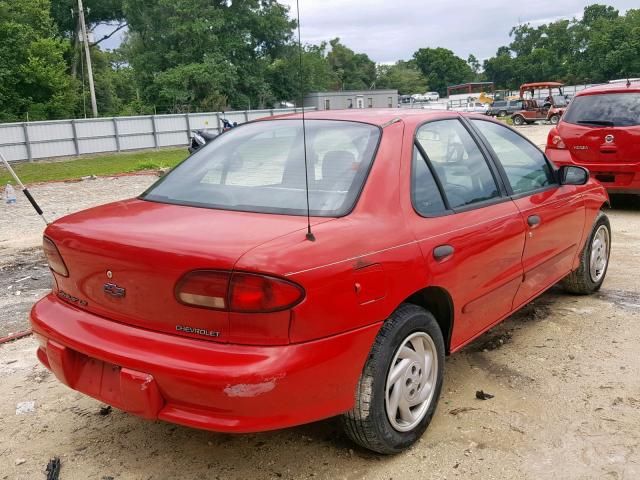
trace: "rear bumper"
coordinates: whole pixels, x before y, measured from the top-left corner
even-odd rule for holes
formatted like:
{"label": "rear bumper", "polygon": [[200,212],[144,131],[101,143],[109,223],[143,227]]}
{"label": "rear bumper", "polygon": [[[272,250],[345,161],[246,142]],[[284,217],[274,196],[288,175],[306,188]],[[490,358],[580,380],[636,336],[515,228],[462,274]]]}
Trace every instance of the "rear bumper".
{"label": "rear bumper", "polygon": [[556,166],[571,165],[577,165],[585,167],[590,171],[591,177],[599,181],[606,189],[610,193],[617,193],[640,194],[640,163],[631,164],[617,163],[593,163],[587,164],[576,162],[568,150],[546,149],[546,155]]}
{"label": "rear bumper", "polygon": [[262,347],[221,344],[150,331],[118,323],[81,311],[50,294],[33,307],[31,314],[33,330],[40,343],[37,354],[40,361],[68,386],[127,412],[150,419],[158,419],[203,429],[230,432],[253,432],[282,428],[322,419],[345,412],[353,406],[355,387],[374,339],[380,327],[380,323],[313,342],[272,347]]}

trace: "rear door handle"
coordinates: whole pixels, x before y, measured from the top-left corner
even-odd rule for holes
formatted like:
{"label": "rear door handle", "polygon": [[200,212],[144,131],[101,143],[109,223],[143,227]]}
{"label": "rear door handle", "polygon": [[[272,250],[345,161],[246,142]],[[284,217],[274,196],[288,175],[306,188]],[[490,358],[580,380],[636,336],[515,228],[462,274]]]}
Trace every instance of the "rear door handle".
{"label": "rear door handle", "polygon": [[527,222],[530,227],[533,228],[537,227],[541,222],[541,218],[537,215],[532,215],[528,217]]}
{"label": "rear door handle", "polygon": [[444,259],[453,255],[454,251],[454,247],[450,245],[441,245],[434,248],[433,252],[433,256],[435,260],[439,261]]}

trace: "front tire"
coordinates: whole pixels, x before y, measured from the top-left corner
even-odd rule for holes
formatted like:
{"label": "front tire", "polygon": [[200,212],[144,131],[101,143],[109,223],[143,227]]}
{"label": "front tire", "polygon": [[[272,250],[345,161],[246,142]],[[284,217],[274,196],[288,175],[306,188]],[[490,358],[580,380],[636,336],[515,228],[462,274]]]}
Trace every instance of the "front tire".
{"label": "front tire", "polygon": [[580,263],[578,268],[569,275],[563,279],[561,285],[568,293],[580,294],[584,295],[598,291],[601,287],[606,275],[609,263],[611,243],[611,232],[609,219],[603,211],[600,210],[588,239],[580,255]]}
{"label": "front tire", "polygon": [[560,118],[559,115],[555,115],[554,113],[549,119],[550,123],[553,125],[557,125],[559,121]]}
{"label": "front tire", "polygon": [[384,454],[395,454],[407,449],[419,439],[426,429],[435,411],[442,385],[444,365],[444,342],[441,330],[432,314],[417,305],[402,304],[383,325],[373,345],[357,386],[355,404],[352,410],[342,416],[343,425],[348,436],[356,443],[370,450]]}

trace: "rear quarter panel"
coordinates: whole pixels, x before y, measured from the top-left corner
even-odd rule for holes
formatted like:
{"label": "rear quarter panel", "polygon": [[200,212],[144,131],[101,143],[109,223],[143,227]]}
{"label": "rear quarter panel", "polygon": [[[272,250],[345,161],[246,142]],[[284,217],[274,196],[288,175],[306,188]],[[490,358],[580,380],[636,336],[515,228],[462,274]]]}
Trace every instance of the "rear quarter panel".
{"label": "rear quarter panel", "polygon": [[328,336],[385,320],[400,303],[423,284],[426,275],[420,250],[405,223],[400,204],[399,176],[404,124],[400,121],[385,128],[380,146],[365,186],[355,208],[349,215],[314,227],[315,241],[306,240],[304,230],[274,240],[251,250],[237,262],[236,269],[269,272],[283,276],[302,285],[307,293],[305,299],[293,309],[290,330],[290,341],[294,343]]}

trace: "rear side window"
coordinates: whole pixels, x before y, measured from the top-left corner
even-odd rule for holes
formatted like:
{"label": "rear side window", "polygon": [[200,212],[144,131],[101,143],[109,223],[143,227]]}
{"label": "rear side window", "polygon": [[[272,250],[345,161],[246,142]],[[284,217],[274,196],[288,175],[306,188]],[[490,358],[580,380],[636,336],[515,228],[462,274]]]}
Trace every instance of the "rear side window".
{"label": "rear side window", "polygon": [[640,125],[640,93],[610,93],[606,94],[586,95],[574,97],[563,117],[563,121],[574,124],[598,126],[631,126]]}
{"label": "rear side window", "polygon": [[436,182],[426,160],[417,147],[414,147],[414,156],[412,168],[412,181],[411,185],[413,206],[420,215],[427,217],[441,215],[447,210]]}
{"label": "rear side window", "polygon": [[416,139],[428,157],[442,186],[450,207],[457,208],[492,199],[500,196],[494,177],[484,156],[472,137],[458,119],[430,122],[420,127],[416,133]]}
{"label": "rear side window", "polygon": [[505,101],[496,101],[491,105],[494,107],[502,107],[507,105],[507,102]]}
{"label": "rear side window", "polygon": [[[298,120],[274,120],[250,123],[226,132],[176,167],[141,196],[145,200],[202,207],[253,212],[306,215],[306,195],[302,122]],[[306,120],[306,128],[310,213],[315,216],[341,216],[351,210],[361,190],[374,157],[380,136],[380,129],[372,125],[353,122],[322,120]]]}
{"label": "rear side window", "polygon": [[496,154],[506,174],[515,195],[541,189],[556,183],[552,170],[543,153],[522,136],[510,129],[494,122],[479,120],[472,120],[473,125],[478,128]]}

